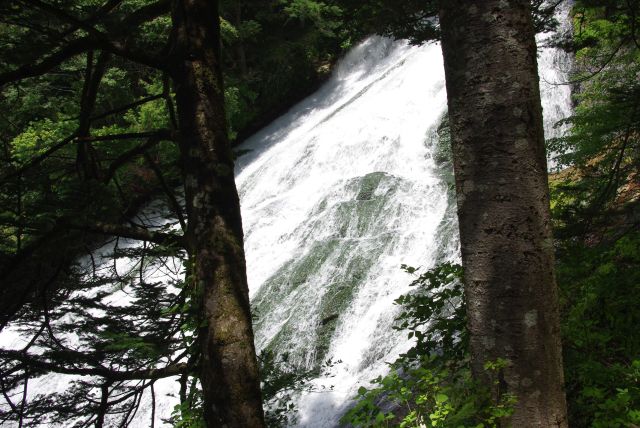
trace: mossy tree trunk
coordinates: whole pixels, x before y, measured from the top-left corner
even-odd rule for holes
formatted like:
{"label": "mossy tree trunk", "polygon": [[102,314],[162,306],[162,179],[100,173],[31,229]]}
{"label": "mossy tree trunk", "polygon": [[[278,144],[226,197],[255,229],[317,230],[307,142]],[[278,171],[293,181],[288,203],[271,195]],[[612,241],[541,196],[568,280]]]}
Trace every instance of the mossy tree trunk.
{"label": "mossy tree trunk", "polygon": [[173,29],[173,44],[169,55],[177,99],[181,153],[183,165],[188,223],[187,237],[189,254],[194,264],[191,274],[197,293],[201,293],[203,327],[199,333],[201,350],[200,375],[204,396],[204,417],[208,427],[264,427],[259,378],[254,346],[248,292],[239,199],[234,180],[232,151],[228,139],[224,108],[224,96],[220,65],[218,3],[214,0],[174,0],[172,9]]}
{"label": "mossy tree trunk", "polygon": [[[473,374],[489,386],[496,395],[507,393],[517,395],[515,410],[507,425],[517,427],[567,427],[556,286],[542,117],[536,59],[536,47],[529,0],[494,0],[480,1],[448,0],[441,3],[440,18],[454,162],[462,256],[465,272]],[[508,360],[497,385],[491,382],[483,368],[485,363],[499,358]]]}

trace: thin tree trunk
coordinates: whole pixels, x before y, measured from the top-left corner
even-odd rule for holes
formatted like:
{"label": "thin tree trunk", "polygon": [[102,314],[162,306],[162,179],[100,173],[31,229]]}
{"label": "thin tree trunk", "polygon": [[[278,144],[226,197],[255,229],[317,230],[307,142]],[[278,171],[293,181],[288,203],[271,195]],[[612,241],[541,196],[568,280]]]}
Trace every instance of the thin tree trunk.
{"label": "thin tree trunk", "polygon": [[170,55],[177,99],[181,157],[183,164],[188,225],[187,237],[190,256],[193,261],[192,280],[202,300],[202,316],[205,324],[199,332],[201,350],[200,377],[204,395],[204,416],[208,427],[264,427],[258,368],[255,353],[250,313],[239,199],[234,180],[232,151],[227,137],[222,80],[220,66],[218,2],[213,0],[174,0],[172,11],[174,44]]}
{"label": "thin tree trunk", "polygon": [[80,111],[79,124],[77,132],[77,167],[80,174],[84,179],[98,179],[100,175],[100,169],[97,163],[97,157],[95,149],[91,143],[85,139],[90,136],[91,120],[97,98],[100,85],[106,71],[110,56],[108,52],[101,52],[94,66],[93,62],[94,52],[90,50],[87,54],[87,64],[85,74],[85,80],[80,102]]}
{"label": "thin tree trunk", "polygon": [[[248,73],[248,70],[246,58],[246,54],[244,46],[244,41],[241,36],[236,42],[235,47],[241,76],[246,77]],[[238,29],[242,23],[242,2],[239,0],[237,0],[234,7],[235,17],[234,15],[235,20],[234,24]]]}
{"label": "thin tree trunk", "polygon": [[[497,396],[508,392],[517,396],[514,414],[506,423],[515,427],[567,427],[556,288],[542,117],[536,59],[536,49],[529,0],[492,0],[482,1],[446,0],[441,3],[440,18],[455,172],[462,256],[465,273],[473,375],[489,386]],[[485,363],[499,358],[509,361],[497,385],[491,383],[483,367]]]}

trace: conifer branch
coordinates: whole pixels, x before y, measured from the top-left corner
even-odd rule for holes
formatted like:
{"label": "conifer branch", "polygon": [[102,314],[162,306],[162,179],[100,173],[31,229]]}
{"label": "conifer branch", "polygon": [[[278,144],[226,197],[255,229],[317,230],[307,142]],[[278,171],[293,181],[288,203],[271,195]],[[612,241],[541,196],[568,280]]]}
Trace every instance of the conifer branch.
{"label": "conifer branch", "polygon": [[141,7],[112,27],[118,29],[111,34],[100,32],[90,25],[74,18],[64,12],[38,0],[24,0],[28,3],[38,4],[40,8],[45,8],[50,14],[69,23],[81,26],[89,35],[69,42],[51,55],[32,61],[14,70],[0,74],[0,88],[8,83],[42,75],[50,71],[64,62],[80,54],[93,49],[101,49],[129,60],[160,70],[165,70],[166,66],[164,59],[160,56],[153,55],[141,50],[135,50],[119,39],[124,31],[129,32],[134,28],[165,13],[169,12],[171,3],[167,0],[163,0]]}
{"label": "conifer branch", "polygon": [[33,158],[15,170],[11,172],[0,178],[0,183],[8,180],[19,176],[23,174],[28,170],[38,165],[43,161],[59,150],[63,148],[74,141],[78,135],[76,131],[61,141],[55,144],[44,152],[37,156]]}
{"label": "conifer branch", "polygon": [[[37,356],[19,351],[0,349],[0,358],[17,361],[21,363],[37,369],[63,374],[86,376],[99,376],[111,381],[141,380],[144,379],[159,379],[179,375],[190,370],[188,363],[178,363],[159,368],[125,371],[113,370],[94,363],[94,367],[73,367],[60,365],[50,361],[41,356]],[[79,355],[68,355],[86,360],[86,355],[76,352],[72,352]]]}
{"label": "conifer branch", "polygon": [[168,233],[149,230],[141,227],[129,226],[99,222],[80,224],[74,224],[69,222],[64,224],[73,229],[79,230],[111,236],[115,236],[123,238],[149,242],[164,246],[171,245],[175,245],[181,248],[185,247],[185,240],[183,236],[175,234]]}
{"label": "conifer branch", "polygon": [[167,130],[161,129],[162,130],[134,133],[125,133],[100,136],[95,136],[79,138],[77,131],[67,137],[61,141],[55,144],[44,152],[30,160],[13,171],[6,174],[0,178],[0,183],[24,174],[28,170],[38,165],[53,154],[76,140],[84,142],[104,141],[108,141],[130,139],[143,139],[145,138],[163,140],[173,140],[175,137],[173,133]]}
{"label": "conifer branch", "polygon": [[42,75],[48,72],[64,62],[79,54],[91,49],[95,44],[88,36],[75,40],[69,43],[64,47],[39,61],[30,62],[14,70],[0,74],[0,88],[8,83]]}

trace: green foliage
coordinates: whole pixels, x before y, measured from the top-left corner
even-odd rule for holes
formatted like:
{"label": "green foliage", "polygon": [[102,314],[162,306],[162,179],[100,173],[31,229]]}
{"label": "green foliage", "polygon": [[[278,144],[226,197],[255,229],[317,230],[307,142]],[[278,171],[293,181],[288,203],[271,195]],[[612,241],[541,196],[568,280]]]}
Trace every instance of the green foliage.
{"label": "green foliage", "polygon": [[339,2],[333,1],[294,0],[279,0],[271,2],[245,1],[241,2],[221,1],[221,17],[225,79],[226,87],[227,114],[232,138],[242,138],[250,132],[276,118],[278,114],[305,95],[326,77],[329,67],[343,51],[344,41],[348,38]]}
{"label": "green foliage", "polygon": [[[440,39],[440,31],[437,19],[440,5],[440,1],[430,0],[340,0],[339,3],[345,17],[345,27],[351,38],[356,40],[370,34],[374,33],[399,39],[407,39],[413,44],[419,44]],[[540,0],[532,0],[531,5],[536,31],[546,31],[558,24],[553,18],[556,2],[548,2]]]}
{"label": "green foliage", "polygon": [[[124,125],[116,132],[142,132],[157,129],[169,128],[169,118],[165,99],[158,99],[146,103],[129,111],[123,115]],[[153,83],[147,84],[143,84],[145,96],[149,96],[162,93],[162,86],[160,82],[154,79]]]}
{"label": "green foliage", "polygon": [[333,37],[337,34],[335,32],[342,24],[340,18],[342,14],[342,10],[339,6],[311,0],[280,0],[280,4],[284,5],[284,11],[291,19],[296,19],[302,23],[310,22],[325,36]]}
{"label": "green foliage", "polygon": [[77,122],[73,121],[63,121],[53,122],[50,118],[45,118],[41,120],[31,122],[24,131],[15,137],[11,143],[13,157],[16,162],[21,163],[28,161],[31,158],[40,155],[48,150],[52,146],[65,138],[73,132],[77,126]]}
{"label": "green foliage", "polygon": [[192,405],[191,403],[183,402],[183,403],[176,405],[172,414],[172,422],[174,428],[207,428],[201,413],[198,409],[201,408],[201,404]]}
{"label": "green foliage", "polygon": [[238,40],[240,37],[238,29],[225,19],[221,17],[220,20],[220,33],[222,41],[227,43],[231,43]]}
{"label": "green foliage", "polygon": [[202,391],[198,382],[194,377],[187,386],[187,379],[183,378],[181,381],[181,402],[174,407],[170,420],[174,428],[206,428],[206,424],[202,412],[203,400]]}
{"label": "green foliage", "polygon": [[552,205],[557,237],[557,274],[561,297],[565,373],[570,425],[584,427],[625,427],[637,425],[640,412],[640,394],[638,370],[640,357],[640,343],[637,333],[640,317],[636,309],[640,301],[638,286],[640,282],[640,235],[636,232],[638,203],[638,154],[640,122],[638,74],[640,70],[640,47],[637,42],[640,3],[636,1],[598,0],[579,0],[574,5],[574,38],[571,47],[576,51],[574,79],[581,85],[575,96],[577,104],[574,115],[566,121],[572,125],[567,136],[551,142],[551,149],[559,154],[558,159],[566,169],[554,177],[552,184]]}
{"label": "green foliage", "polygon": [[[178,264],[184,253],[172,247],[140,242],[140,246],[100,231],[99,224],[149,226],[155,221],[136,214],[151,196],[169,197],[149,163],[157,167],[168,190],[179,184],[178,154],[175,144],[166,140],[139,153],[130,152],[148,141],[144,138],[117,138],[94,141],[72,138],[80,129],[81,112],[92,118],[82,132],[88,138],[135,132],[149,132],[170,127],[167,99],[157,99],[127,107],[131,103],[172,90],[164,85],[162,73],[95,50],[71,56],[48,73],[10,83],[0,88],[0,239],[0,330],[7,321],[39,350],[23,350],[48,364],[50,369],[35,368],[16,359],[5,349],[0,350],[0,362],[3,391],[11,394],[49,372],[96,369],[96,376],[70,378],[67,390],[45,396],[31,394],[28,400],[19,401],[19,407],[2,406],[0,420],[33,426],[55,424],[66,426],[92,422],[101,411],[112,415],[114,423],[126,426],[139,398],[156,380],[110,382],[108,371],[132,372],[186,362],[190,340],[182,329],[187,315],[170,310],[183,305],[185,298],[179,279],[180,269],[173,270],[162,284],[151,281],[151,272],[170,270],[167,260]],[[17,2],[0,2],[0,74],[39,62],[44,57],[85,35],[83,31],[70,29],[70,24],[35,7],[20,7]],[[126,28],[138,48],[154,49],[165,44],[170,22],[167,15],[148,20],[143,26]],[[97,13],[104,1],[45,2],[84,22]],[[106,33],[114,30],[110,26],[149,1],[125,0],[96,26]],[[99,82],[96,100],[82,107],[81,99],[96,72],[98,58],[104,58],[104,74]],[[177,220],[168,218],[165,225],[152,224],[155,231],[168,233]],[[100,395],[110,394],[108,409],[100,409]],[[85,174],[91,168],[96,174]]]}
{"label": "green foliage", "polygon": [[372,1],[354,0],[342,0],[340,3],[345,11],[344,15],[349,17],[347,26],[352,39],[358,39],[367,34],[375,33],[400,39],[408,39],[415,44],[420,44],[426,41],[438,40],[439,32],[435,18],[439,12],[437,2],[433,1],[411,0],[407,1],[379,0]]}
{"label": "green foliage", "polygon": [[[3,86],[0,92],[0,269],[3,273],[19,267],[1,291],[26,289],[36,282],[41,289],[17,316],[16,326],[33,337],[47,361],[69,367],[109,367],[124,371],[156,366],[165,356],[197,355],[193,339],[198,328],[199,290],[189,278],[169,284],[150,284],[143,276],[146,267],[161,268],[169,256],[184,257],[169,246],[150,245],[138,250],[117,245],[107,257],[115,264],[125,259],[135,266],[125,272],[73,262],[83,253],[91,255],[100,237],[87,231],[68,229],[65,222],[76,221],[87,227],[99,221],[140,221],[132,217],[149,197],[163,191],[149,161],[158,166],[169,188],[180,184],[179,155],[174,143],[164,142],[118,167],[112,177],[87,180],[81,177],[82,161],[75,141],[26,171],[15,173],[76,131],[89,54],[81,53],[56,66],[51,73]],[[637,336],[640,271],[640,235],[632,230],[637,224],[640,107],[639,5],[637,0],[578,0],[574,9],[576,80],[581,82],[571,134],[551,143],[561,165],[574,168],[554,183],[554,212],[558,237],[558,276],[563,302],[563,334],[570,421],[573,426],[626,427],[640,424],[640,345]],[[221,1],[221,26],[226,86],[225,99],[230,136],[239,138],[268,121],[317,85],[344,49],[371,32],[410,39],[415,43],[438,38],[436,1],[293,0],[261,1]],[[397,326],[416,342],[371,389],[361,388],[358,401],[344,419],[355,426],[495,426],[510,413],[515,397],[491,398],[471,382],[460,266],[444,265],[418,276],[412,283],[418,290],[397,300],[403,308]],[[97,119],[91,123],[91,137],[172,127],[168,106],[173,97],[161,74],[115,56],[107,64],[92,114],[104,113],[146,97],[168,92],[168,99],[158,99]],[[55,17],[12,1],[0,3],[0,74],[53,52],[86,33]],[[270,426],[285,425],[294,411],[294,398],[318,372],[297,370],[283,356],[261,355],[267,416]],[[48,418],[66,425],[70,416],[94,417],[99,400],[90,394],[101,386],[99,380],[74,383],[65,393],[34,399],[24,408],[34,426]],[[203,427],[201,391],[192,372],[182,376],[181,403],[175,410],[172,423],[180,427]],[[144,51],[163,47],[170,32],[170,17],[163,14],[127,31],[130,43]],[[115,160],[144,141],[142,139],[98,141],[89,145],[94,164],[103,174]],[[50,3],[83,20],[93,17],[104,2],[62,0]],[[112,24],[150,1],[124,0],[96,27],[104,32],[115,31]],[[20,363],[2,355],[3,379],[9,390],[27,379]],[[77,331],[85,352],[81,359],[56,338]],[[111,387],[111,395],[135,397],[144,387],[123,383]],[[549,12],[539,0],[533,2],[540,27],[549,22]],[[132,305],[119,308],[109,299],[126,290]],[[110,410],[119,416],[129,412],[125,399]],[[485,368],[496,377],[505,362],[495,361]],[[438,152],[437,159],[446,162],[448,153]],[[45,371],[32,370],[32,378]]]}
{"label": "green foliage", "polygon": [[637,188],[638,180],[637,172],[640,161],[638,154],[640,123],[640,84],[637,77],[640,72],[640,47],[636,30],[640,26],[639,1],[595,0],[580,0],[574,7],[574,36],[571,48],[576,51],[574,71],[572,79],[580,84],[575,96],[576,105],[575,114],[564,122],[571,124],[571,130],[566,136],[550,142],[550,149],[555,152],[560,165],[573,168],[572,178],[555,185],[556,199],[555,216],[567,227],[560,230],[562,234],[573,235],[587,232],[594,224],[611,222],[606,215],[611,208],[618,208],[638,196]]}
{"label": "green foliage", "polygon": [[267,351],[263,351],[258,358],[262,380],[261,385],[261,390],[263,394],[265,413],[265,420],[268,427],[281,427],[286,426],[289,420],[295,412],[295,405],[293,401],[293,394],[304,387],[309,377],[288,363],[288,358],[286,354],[278,358],[271,352]]}
{"label": "green foliage", "polygon": [[557,269],[563,305],[563,325],[565,369],[570,416],[570,421],[576,426],[609,427],[624,427],[637,422],[640,409],[640,387],[638,382],[640,373],[640,339],[636,331],[640,323],[640,315],[636,309],[640,298],[640,269],[640,233],[634,232],[610,243],[603,243],[593,247],[568,242],[561,250]]}
{"label": "green foliage", "polygon": [[[409,329],[408,338],[416,340],[414,346],[390,365],[390,374],[373,379],[374,388],[360,387],[355,405],[342,417],[342,423],[355,427],[456,427],[497,427],[502,419],[511,415],[516,398],[507,394],[494,398],[472,380],[467,351],[467,334],[465,327],[465,310],[463,290],[461,282],[462,270],[459,265],[445,263],[420,275],[410,284],[418,290],[395,300],[404,309],[398,317],[398,330]],[[500,360],[485,365],[490,378],[497,383],[500,371],[505,367],[506,361]],[[402,269],[412,275],[418,270],[403,264]]]}
{"label": "green foliage", "polygon": [[[419,275],[410,285],[414,287],[419,287],[419,292],[404,295],[395,300],[396,304],[402,306],[403,310],[397,318],[398,325],[393,328],[400,330],[409,330],[408,339],[416,338],[416,343],[405,355],[409,358],[432,354],[438,351],[434,358],[441,359],[445,361],[462,361],[466,355],[468,343],[468,335],[466,329],[466,318],[465,307],[463,303],[464,293],[463,286],[460,280],[462,276],[462,267],[456,264],[444,263],[435,268]],[[415,273],[416,269],[402,264],[402,269],[411,274]]]}
{"label": "green foliage", "polygon": [[[171,246],[141,242],[136,248],[115,237],[113,249],[96,251],[107,239],[100,225],[145,228],[174,237],[182,209],[180,195],[173,192],[182,182],[180,155],[175,142],[107,136],[163,130],[166,135],[175,127],[175,98],[170,77],[127,56],[82,48],[42,75],[30,76],[0,87],[0,268],[1,282],[13,287],[0,287],[0,330],[9,315],[12,327],[21,328],[43,352],[41,357],[58,370],[104,367],[123,372],[183,363],[188,366],[181,375],[181,404],[172,418],[177,426],[202,426],[201,397],[192,369],[198,359],[195,334],[203,325],[199,317],[201,291],[189,277],[190,262],[179,262],[185,254]],[[340,9],[334,1],[222,1],[220,15],[227,122],[231,139],[241,139],[269,121],[313,89],[323,79],[340,53],[345,36]],[[124,49],[149,54],[165,54],[172,24],[168,9],[150,8],[155,12],[138,25],[121,25],[122,21],[155,3],[148,0],[127,0],[116,2],[63,0],[22,7],[18,1],[0,2],[0,74],[12,72],[27,64],[36,64],[49,55],[90,35],[85,25],[91,25]],[[99,411],[100,396],[85,400],[90,391],[105,391],[110,398],[107,412],[125,425],[142,392],[153,382],[108,382],[101,376],[73,384],[67,392],[26,401],[0,414],[1,421],[29,418],[27,424],[37,425],[47,418],[67,424],[90,422]],[[275,395],[268,399],[271,411],[289,409],[291,398],[311,374],[294,372],[285,361],[278,361],[279,369],[266,370],[265,388]],[[8,391],[27,383],[27,378],[43,375],[47,370],[24,371],[18,360],[0,350],[2,380]],[[149,200],[166,200],[163,210],[171,212],[165,226],[140,215],[140,210]],[[70,361],[59,338],[77,330],[82,344],[80,361]],[[185,279],[150,285],[147,273],[168,268],[162,263],[176,264],[172,273]],[[108,307],[123,292],[130,305]],[[88,103],[87,91],[93,83],[97,88],[96,98]],[[105,68],[96,74],[98,58]],[[10,304],[14,312],[3,309]]]}
{"label": "green foliage", "polygon": [[237,86],[229,86],[225,87],[225,106],[228,124],[229,124],[229,137],[233,140],[237,139],[238,131],[249,125],[254,117],[252,111],[252,106],[258,95],[250,89],[249,86],[241,82],[237,82]]}

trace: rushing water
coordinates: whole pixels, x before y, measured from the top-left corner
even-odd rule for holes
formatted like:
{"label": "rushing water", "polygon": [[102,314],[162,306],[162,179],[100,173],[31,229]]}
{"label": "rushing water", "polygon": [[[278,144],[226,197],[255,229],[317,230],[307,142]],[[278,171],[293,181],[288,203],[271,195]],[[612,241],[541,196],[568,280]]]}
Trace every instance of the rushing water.
{"label": "rushing water", "polygon": [[[569,130],[568,124],[558,125],[558,121],[567,118],[572,114],[571,89],[569,76],[573,63],[572,56],[564,50],[545,47],[552,39],[553,33],[537,35],[537,40],[540,47],[538,59],[538,66],[540,77],[540,86],[544,120],[545,135],[547,139],[561,137]],[[569,15],[572,2],[565,1],[561,3],[556,14],[559,24],[556,34],[565,36],[572,31],[572,22]],[[548,153],[549,163],[549,168],[553,170],[556,166],[553,153]]]}
{"label": "rushing water", "polygon": [[410,278],[399,269],[402,263],[429,268],[439,260],[456,258],[455,225],[449,207],[448,186],[434,157],[438,141],[436,132],[445,111],[446,102],[441,51],[437,44],[416,47],[374,36],[351,51],[338,66],[331,80],[320,90],[245,143],[245,148],[254,150],[239,162],[237,175],[246,237],[245,243],[252,300],[259,317],[255,326],[257,348],[288,354],[289,362],[310,369],[328,359],[342,361],[330,370],[330,376],[314,380],[320,392],[307,393],[299,400],[299,423],[303,426],[332,427],[358,386],[384,371],[385,361],[391,361],[407,345],[406,340],[391,329],[396,311],[392,301],[407,291]]}
{"label": "rushing water", "polygon": [[[305,427],[334,427],[359,386],[385,371],[386,364],[410,345],[403,335],[391,330],[397,310],[392,301],[408,291],[411,278],[399,268],[404,263],[425,269],[458,257],[457,228],[451,193],[451,174],[446,141],[440,141],[438,129],[447,110],[441,49],[437,43],[418,47],[373,36],[351,50],[337,66],[331,79],[318,91],[250,139],[241,148],[250,151],[239,159],[236,177],[241,198],[248,272],[253,306],[258,316],[255,326],[256,346],[287,356],[290,362],[302,368],[316,368],[329,359],[342,361],[313,381],[315,391],[299,395],[297,425]],[[542,49],[539,57],[546,133],[553,137],[563,129],[553,129],[553,123],[571,112],[569,87],[547,84],[565,81],[569,59],[552,49]],[[172,379],[156,383],[156,427],[171,413],[176,385]],[[50,375],[31,388],[41,392],[63,390],[70,378]],[[149,426],[148,393],[133,426]],[[3,331],[3,343],[16,339]]]}

